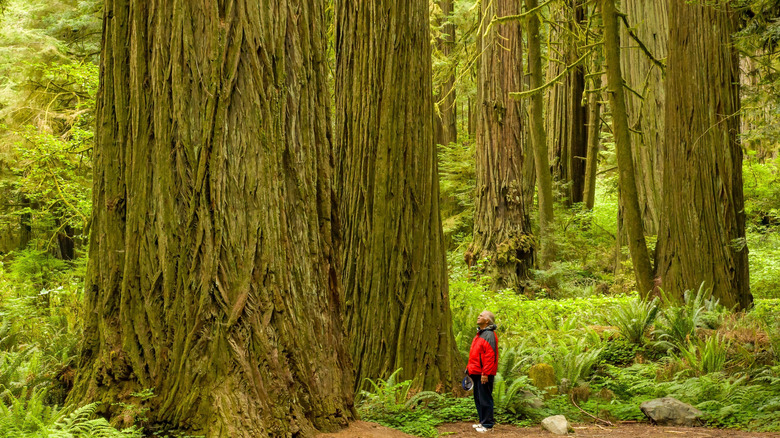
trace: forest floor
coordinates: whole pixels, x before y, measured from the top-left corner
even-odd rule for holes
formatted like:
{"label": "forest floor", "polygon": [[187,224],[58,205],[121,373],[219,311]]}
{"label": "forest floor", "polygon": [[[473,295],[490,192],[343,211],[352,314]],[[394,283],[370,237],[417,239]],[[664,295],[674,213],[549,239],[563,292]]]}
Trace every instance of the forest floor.
{"label": "forest floor", "polygon": [[[727,429],[721,429],[653,426],[647,423],[629,423],[619,425],[615,427],[602,427],[591,424],[573,424],[574,433],[569,436],[593,438],[673,438],[687,437],[696,438],[759,438],[780,437],[780,433],[758,432],[750,432]],[[538,427],[524,428],[508,425],[496,425],[491,432],[483,434],[476,433],[470,423],[448,423],[438,427],[441,436],[457,438],[482,436],[498,438],[550,438],[556,436]],[[415,438],[408,434],[373,423],[357,421],[351,424],[350,427],[337,433],[320,434],[316,438]]]}

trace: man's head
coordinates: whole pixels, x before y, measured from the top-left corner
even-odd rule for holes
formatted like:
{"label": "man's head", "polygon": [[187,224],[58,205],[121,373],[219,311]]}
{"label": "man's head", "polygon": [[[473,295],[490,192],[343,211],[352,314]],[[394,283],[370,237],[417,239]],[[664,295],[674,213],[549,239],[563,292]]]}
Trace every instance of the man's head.
{"label": "man's head", "polygon": [[479,314],[477,321],[477,325],[481,328],[488,327],[486,326],[495,324],[495,315],[491,312],[486,310]]}

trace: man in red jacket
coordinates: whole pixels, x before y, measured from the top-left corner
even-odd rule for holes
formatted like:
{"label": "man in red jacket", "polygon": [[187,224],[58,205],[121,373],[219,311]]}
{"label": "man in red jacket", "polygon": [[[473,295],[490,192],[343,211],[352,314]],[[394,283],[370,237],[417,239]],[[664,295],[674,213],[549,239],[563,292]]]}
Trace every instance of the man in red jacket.
{"label": "man in red jacket", "polygon": [[470,350],[467,371],[474,383],[473,389],[475,402],[480,423],[474,425],[476,430],[483,433],[488,431],[495,425],[493,414],[494,410],[493,393],[493,385],[498,366],[498,340],[495,332],[496,328],[494,314],[488,311],[484,311],[477,317],[478,332],[472,342]]}

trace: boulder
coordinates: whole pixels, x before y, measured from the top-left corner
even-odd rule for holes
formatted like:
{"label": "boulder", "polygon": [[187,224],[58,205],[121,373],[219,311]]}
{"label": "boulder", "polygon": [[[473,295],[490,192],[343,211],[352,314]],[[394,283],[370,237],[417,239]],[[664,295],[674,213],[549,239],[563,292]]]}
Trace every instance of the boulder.
{"label": "boulder", "polygon": [[645,402],[640,405],[640,409],[654,424],[665,425],[688,426],[697,426],[701,425],[702,412],[694,407],[671,397],[665,397],[663,398],[655,399]]}
{"label": "boulder", "polygon": [[567,435],[569,430],[569,424],[565,416],[561,415],[557,415],[548,417],[542,420],[541,425],[544,429],[554,434],[559,435]]}
{"label": "boulder", "polygon": [[544,402],[531,391],[524,390],[522,393],[522,397],[525,402],[530,408],[535,409],[540,409],[544,406]]}

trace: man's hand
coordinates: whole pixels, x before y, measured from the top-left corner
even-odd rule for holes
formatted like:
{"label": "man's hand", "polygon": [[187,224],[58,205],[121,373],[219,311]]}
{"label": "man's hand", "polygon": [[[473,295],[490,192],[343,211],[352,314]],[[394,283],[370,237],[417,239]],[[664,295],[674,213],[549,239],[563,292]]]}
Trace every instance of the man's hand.
{"label": "man's hand", "polygon": [[488,382],[488,376],[484,375],[482,375],[481,378],[481,383],[484,384]]}

